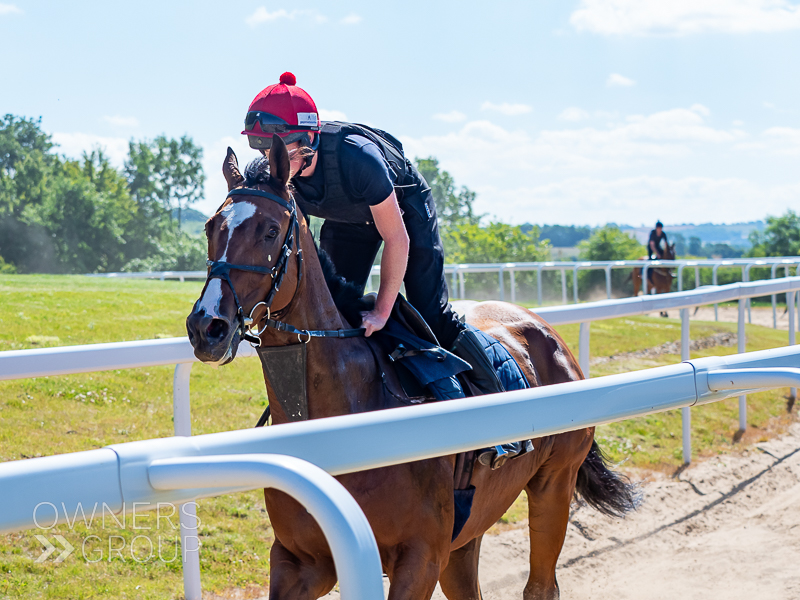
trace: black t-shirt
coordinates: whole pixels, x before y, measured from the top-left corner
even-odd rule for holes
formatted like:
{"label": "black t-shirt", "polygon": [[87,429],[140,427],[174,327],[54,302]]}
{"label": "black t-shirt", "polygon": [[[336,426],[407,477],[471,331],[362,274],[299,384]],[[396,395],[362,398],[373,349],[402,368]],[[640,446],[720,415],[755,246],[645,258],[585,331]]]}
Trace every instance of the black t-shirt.
{"label": "black t-shirt", "polygon": [[[652,254],[653,250],[649,243],[653,242],[655,246],[657,254],[661,254],[668,243],[666,233],[662,230],[660,237],[655,229],[650,232],[647,250],[648,254]],[[662,240],[664,244],[663,248],[661,244]]]}
{"label": "black t-shirt", "polygon": [[[345,137],[340,147],[340,163],[343,183],[354,200],[374,207],[388,198],[394,189],[395,176],[376,144],[361,135],[350,135]],[[306,196],[309,201],[318,200],[324,195],[324,182],[323,154],[318,152],[315,172],[309,177],[302,177],[303,182],[306,186]],[[308,194],[308,186],[313,190],[313,194]]]}

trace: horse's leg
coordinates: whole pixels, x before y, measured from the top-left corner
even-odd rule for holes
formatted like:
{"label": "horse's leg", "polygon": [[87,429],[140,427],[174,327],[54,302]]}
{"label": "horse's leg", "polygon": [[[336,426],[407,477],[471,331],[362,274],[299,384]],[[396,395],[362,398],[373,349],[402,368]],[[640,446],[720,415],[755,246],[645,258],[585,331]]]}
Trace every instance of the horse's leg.
{"label": "horse's leg", "polygon": [[401,552],[387,567],[387,572],[390,582],[388,600],[429,600],[433,594],[442,569],[442,565],[447,561],[446,548],[440,557],[430,546],[420,544],[415,546],[406,545]]}
{"label": "horse's leg", "polygon": [[448,600],[482,600],[478,575],[478,565],[482,535],[472,540],[460,548],[450,553],[449,562],[439,579],[442,590]]}
{"label": "horse's leg", "polygon": [[312,562],[304,562],[285,548],[278,539],[275,539],[270,552],[270,571],[269,596],[270,600],[315,600],[329,592],[334,586],[337,580],[334,564],[332,558],[328,556],[309,557]]}
{"label": "horse's leg", "polygon": [[[577,475],[581,462],[575,460],[579,455],[582,460],[586,454],[582,449],[583,443],[574,437],[571,441],[561,440],[561,443],[571,444],[570,456],[557,458],[552,455],[526,486],[529,507],[530,555],[530,575],[523,593],[524,600],[553,600],[559,598],[559,590],[556,578],[556,566],[564,541],[568,524],[570,504],[574,493]],[[586,439],[591,444],[591,437]]]}

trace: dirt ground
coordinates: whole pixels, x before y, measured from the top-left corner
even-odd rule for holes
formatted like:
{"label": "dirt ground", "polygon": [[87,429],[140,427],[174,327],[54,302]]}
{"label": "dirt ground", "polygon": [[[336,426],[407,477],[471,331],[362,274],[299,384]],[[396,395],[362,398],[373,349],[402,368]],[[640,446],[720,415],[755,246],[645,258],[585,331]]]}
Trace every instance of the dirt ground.
{"label": "dirt ground", "polygon": [[[750,312],[751,323],[767,327],[773,327],[773,315],[771,307],[760,307],[751,307]],[[701,321],[715,321],[714,306],[707,306],[699,307],[696,313],[694,309],[690,309],[690,319]],[[724,322],[738,322],[738,310],[736,306],[719,306],[718,311],[719,321]],[[788,314],[783,307],[778,307],[777,312],[777,328],[788,331]],[[679,310],[669,311],[669,317],[679,318]],[[648,315],[656,317],[660,315],[657,311]]]}
{"label": "dirt ground", "polygon": [[[641,484],[643,502],[639,510],[622,520],[609,519],[586,507],[574,508],[557,572],[562,599],[643,600],[668,599],[787,600],[800,598],[800,424],[795,424],[785,436],[760,444],[742,455],[717,457],[691,466],[676,477],[658,476]],[[528,574],[528,534],[525,526],[483,539],[480,576],[484,600],[520,599]],[[445,599],[438,588],[433,599]],[[325,598],[339,599],[334,591]]]}

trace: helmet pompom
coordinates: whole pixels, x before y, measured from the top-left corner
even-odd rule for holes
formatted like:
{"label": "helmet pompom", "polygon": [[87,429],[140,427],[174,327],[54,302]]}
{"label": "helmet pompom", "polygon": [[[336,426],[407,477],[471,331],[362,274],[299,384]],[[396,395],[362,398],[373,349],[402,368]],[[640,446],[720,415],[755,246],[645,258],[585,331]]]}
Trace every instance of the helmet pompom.
{"label": "helmet pompom", "polygon": [[294,86],[296,83],[296,78],[294,74],[290,72],[284,72],[280,77],[279,81],[281,84]]}

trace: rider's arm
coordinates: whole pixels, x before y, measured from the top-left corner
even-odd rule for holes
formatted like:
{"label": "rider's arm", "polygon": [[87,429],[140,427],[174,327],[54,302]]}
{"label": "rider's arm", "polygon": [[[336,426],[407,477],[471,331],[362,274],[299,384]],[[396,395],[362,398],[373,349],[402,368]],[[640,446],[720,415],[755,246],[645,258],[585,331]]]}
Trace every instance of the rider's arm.
{"label": "rider's arm", "polygon": [[366,336],[370,335],[384,326],[389,316],[400,289],[407,266],[409,247],[409,239],[394,191],[380,204],[370,206],[375,225],[384,242],[383,254],[381,260],[380,286],[375,307],[372,311],[363,315],[362,326],[366,328]]}

